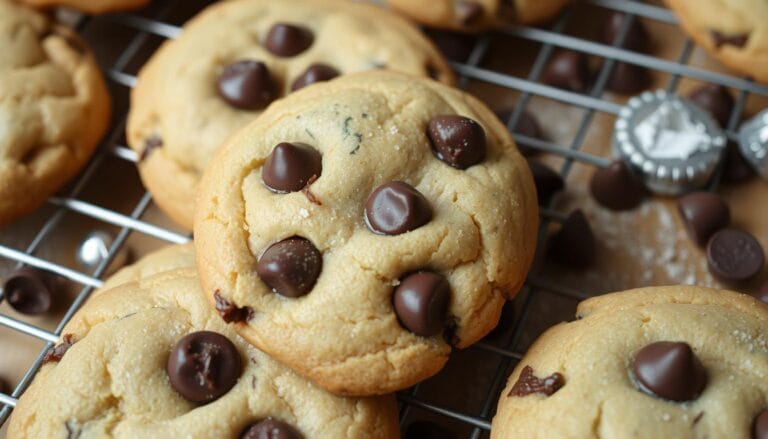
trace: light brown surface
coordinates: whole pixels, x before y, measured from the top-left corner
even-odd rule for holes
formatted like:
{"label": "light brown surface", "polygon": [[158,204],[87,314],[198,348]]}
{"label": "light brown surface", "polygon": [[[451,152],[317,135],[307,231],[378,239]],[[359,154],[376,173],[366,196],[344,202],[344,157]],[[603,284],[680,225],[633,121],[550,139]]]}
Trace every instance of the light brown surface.
{"label": "light brown surface", "polygon": [[47,7],[64,6],[73,8],[88,13],[97,14],[134,9],[138,8],[147,4],[150,0],[19,0],[29,5],[37,7]]}

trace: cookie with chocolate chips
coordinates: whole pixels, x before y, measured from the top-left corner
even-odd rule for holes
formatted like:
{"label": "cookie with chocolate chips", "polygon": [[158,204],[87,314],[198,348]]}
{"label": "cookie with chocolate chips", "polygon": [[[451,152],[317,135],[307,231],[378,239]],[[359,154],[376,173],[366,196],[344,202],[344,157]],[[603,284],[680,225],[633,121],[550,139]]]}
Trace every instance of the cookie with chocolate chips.
{"label": "cookie with chocolate chips", "polygon": [[[179,37],[164,44],[141,70],[132,94],[127,130],[128,143],[140,157],[138,166],[142,179],[160,208],[185,229],[191,230],[194,204],[199,179],[218,146],[231,134],[255,118],[272,102],[303,88],[353,72],[386,68],[453,84],[455,77],[437,49],[417,28],[394,14],[373,5],[339,0],[234,0],[211,5],[185,25]],[[286,148],[276,154],[301,154],[301,147],[286,139]],[[273,176],[280,179],[280,171]]]}
{"label": "cookie with chocolate chips", "polygon": [[48,7],[63,6],[73,8],[91,14],[99,14],[134,9],[139,8],[149,3],[149,0],[22,0],[20,1],[31,6],[40,7]]}
{"label": "cookie with chocolate chips", "polygon": [[767,431],[768,385],[763,378],[768,372],[768,342],[765,333],[768,322],[768,307],[749,295],[690,286],[669,286],[634,290],[591,298],[579,304],[575,321],[557,325],[544,333],[527,352],[514,371],[500,397],[497,413],[493,420],[491,438],[610,437],[658,438],[679,437],[754,437],[751,431]]}
{"label": "cookie with chocolate chips", "polygon": [[664,0],[676,14],[686,32],[702,47],[722,63],[739,72],[762,82],[768,82],[768,3],[763,0]]}
{"label": "cookie with chocolate chips", "polygon": [[[438,372],[446,361],[452,346],[463,348],[482,338],[496,325],[505,300],[513,297],[522,284],[534,252],[537,223],[537,199],[531,172],[507,130],[487,107],[467,94],[438,83],[392,72],[374,71],[355,74],[299,91],[276,103],[224,144],[201,181],[195,228],[196,259],[207,296],[246,339],[326,389],[341,394],[381,394],[408,387]],[[297,145],[295,153],[285,154],[286,142]]]}
{"label": "cookie with chocolate chips", "polygon": [[365,399],[335,396],[313,385],[246,342],[206,304],[194,269],[177,269],[127,282],[90,299],[62,331],[65,335],[21,397],[11,417],[7,438],[98,437],[134,438],[190,437],[257,438],[261,437],[310,438],[368,437],[385,439],[398,436],[398,416],[394,396],[385,396]]}

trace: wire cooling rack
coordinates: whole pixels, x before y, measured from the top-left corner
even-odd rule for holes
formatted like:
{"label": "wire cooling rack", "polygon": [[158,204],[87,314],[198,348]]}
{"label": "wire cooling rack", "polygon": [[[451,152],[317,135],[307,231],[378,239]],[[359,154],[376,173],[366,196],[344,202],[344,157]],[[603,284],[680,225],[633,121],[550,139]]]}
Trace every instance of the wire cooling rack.
{"label": "wire cooling rack", "polygon": [[[622,62],[643,66],[668,76],[666,90],[675,93],[682,77],[722,85],[737,91],[736,104],[726,128],[727,136],[734,141],[736,128],[748,95],[768,96],[768,87],[740,78],[688,65],[694,46],[690,40],[685,40],[676,59],[667,59],[623,49],[622,44],[634,19],[676,25],[676,18],[667,10],[656,5],[626,0],[582,0],[564,12],[551,27],[539,28],[511,25],[478,38],[466,62],[452,62],[463,88],[475,81],[502,88],[518,96],[514,109],[506,122],[518,143],[564,159],[560,172],[565,180],[575,163],[599,167],[607,166],[609,159],[581,151],[587,132],[597,114],[617,115],[621,105],[606,98],[605,88],[615,63]],[[0,393],[0,428],[6,422],[19,397],[28,386],[39,368],[45,351],[57,341],[64,326],[93,290],[101,285],[108,265],[130,237],[140,235],[171,243],[186,243],[190,237],[146,217],[152,203],[151,195],[142,189],[129,209],[116,209],[109,204],[90,201],[86,195],[89,187],[112,183],[101,181],[108,162],[123,162],[131,169],[138,156],[125,145],[124,134],[127,106],[125,97],[136,80],[135,73],[159,43],[178,34],[183,21],[212,1],[156,0],[147,11],[92,18],[82,17],[77,20],[77,28],[85,34],[116,33],[121,44],[98,57],[110,59],[104,70],[116,99],[115,116],[111,131],[87,167],[67,189],[49,199],[38,229],[22,247],[0,241],[0,261],[9,262],[8,267],[30,265],[55,273],[77,286],[78,292],[54,327],[48,328],[0,313],[0,329],[7,328],[24,337],[37,340],[41,348],[10,396]],[[574,302],[589,297],[584,292],[540,277],[534,269],[514,304],[514,318],[505,317],[506,327],[464,351],[454,353],[445,370],[435,377],[398,394],[403,432],[416,420],[427,420],[441,425],[457,437],[487,437],[498,397],[511,370],[524,354],[521,342],[536,295],[544,294],[565,298]],[[82,218],[116,233],[107,257],[90,273],[45,256],[45,248]],[[570,141],[558,143],[517,134],[515,128],[530,99],[540,97],[585,110]],[[559,48],[570,49],[604,60],[592,86],[587,93],[569,92],[542,84],[538,79],[553,52]],[[623,12],[627,16],[613,44],[608,45],[564,32],[574,19],[574,8],[586,7]],[[484,62],[495,39],[510,37],[538,45],[538,49],[526,77],[486,67]],[[567,215],[548,206],[542,206],[541,243],[550,222],[561,222]],[[128,172],[134,186],[141,187],[135,172]],[[185,15],[175,14],[181,7],[192,12]]]}

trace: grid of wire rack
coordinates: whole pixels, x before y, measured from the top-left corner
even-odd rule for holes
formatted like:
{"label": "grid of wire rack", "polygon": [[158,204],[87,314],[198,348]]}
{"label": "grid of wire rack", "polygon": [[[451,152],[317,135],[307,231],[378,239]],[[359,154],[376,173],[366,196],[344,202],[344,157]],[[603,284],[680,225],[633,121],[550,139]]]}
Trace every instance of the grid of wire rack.
{"label": "grid of wire rack", "polygon": [[[621,48],[633,20],[640,18],[674,25],[677,21],[670,11],[661,7],[632,0],[581,0],[592,6],[625,13],[626,17],[612,45],[605,44],[562,33],[574,13],[567,9],[551,27],[541,28],[512,25],[478,38],[466,62],[452,62],[463,88],[471,81],[480,81],[520,93],[513,111],[506,122],[518,143],[543,152],[560,156],[564,159],[560,172],[565,179],[575,162],[598,167],[606,166],[610,160],[580,150],[595,113],[617,114],[622,106],[604,98],[608,78],[616,61],[639,65],[670,75],[666,89],[674,94],[682,77],[726,86],[738,92],[736,104],[726,129],[729,139],[736,139],[735,129],[749,94],[768,97],[768,87],[744,79],[687,65],[694,47],[690,40],[686,40],[677,59],[673,61]],[[123,107],[115,125],[89,164],[67,191],[49,199],[52,212],[25,248],[20,249],[0,243],[0,257],[20,265],[30,265],[52,272],[79,285],[79,292],[53,330],[48,330],[0,313],[0,325],[45,343],[10,396],[0,392],[0,427],[6,422],[19,397],[28,386],[41,365],[44,352],[57,341],[64,326],[93,290],[101,285],[106,268],[131,234],[144,234],[171,243],[183,243],[189,240],[188,236],[149,222],[142,218],[152,202],[151,195],[145,191],[128,215],[81,199],[80,193],[97,175],[97,171],[108,156],[135,163],[137,155],[121,142],[127,110]],[[481,356],[496,358],[496,365],[476,410],[459,410],[437,397],[426,397],[419,391],[423,384],[399,393],[401,425],[406,426],[414,411],[448,422],[471,438],[486,437],[499,395],[511,370],[524,354],[516,347],[536,292],[544,291],[578,301],[588,297],[583,292],[544,279],[531,272],[524,289],[516,300],[520,310],[503,340],[482,340],[468,350],[460,361],[480,361]],[[106,258],[89,274],[38,256],[37,252],[52,235],[66,212],[74,212],[116,227],[117,231]],[[81,17],[76,26],[81,31],[100,21],[131,30],[132,36],[105,74],[113,86],[131,89],[137,77],[126,69],[135,59],[148,38],[174,38],[181,28],[163,19],[184,0],[156,0],[152,16],[129,13],[95,18]],[[515,133],[515,128],[530,98],[540,96],[585,110],[570,144],[560,144]],[[539,78],[550,56],[557,48],[569,49],[605,59],[591,88],[585,93],[571,92],[541,84]],[[493,40],[501,34],[538,43],[540,48],[526,78],[483,67],[482,62]],[[544,231],[550,222],[561,222],[566,215],[542,205],[542,224],[539,240],[545,239]]]}

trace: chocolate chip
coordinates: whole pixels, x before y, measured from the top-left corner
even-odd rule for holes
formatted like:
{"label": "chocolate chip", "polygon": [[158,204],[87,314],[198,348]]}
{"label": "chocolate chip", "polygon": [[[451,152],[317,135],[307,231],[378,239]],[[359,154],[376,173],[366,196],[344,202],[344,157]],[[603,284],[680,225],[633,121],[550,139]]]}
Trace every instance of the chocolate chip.
{"label": "chocolate chip", "polygon": [[[649,35],[642,23],[636,17],[630,26],[623,43],[621,47],[634,51],[641,52],[647,52],[649,49],[648,44],[650,40]],[[616,41],[627,17],[624,13],[618,12],[612,12],[604,25],[602,37],[602,42],[611,46]]]}
{"label": "chocolate chip", "polygon": [[247,321],[251,319],[253,315],[253,309],[249,307],[238,307],[220,295],[218,291],[214,292],[215,306],[221,317],[226,323]]}
{"label": "chocolate chip", "polygon": [[405,439],[455,439],[456,437],[453,433],[440,425],[430,421],[415,421],[408,426],[404,435]]}
{"label": "chocolate chip", "polygon": [[267,419],[251,425],[240,435],[240,439],[302,439],[303,437],[294,427],[284,422],[271,418],[267,418]]}
{"label": "chocolate chip", "polygon": [[564,89],[577,92],[582,92],[587,89],[590,77],[590,72],[586,56],[579,52],[563,50],[554,54],[547,65],[542,75],[542,80],[545,84]]}
{"label": "chocolate chip", "polygon": [[324,64],[316,63],[308,67],[293,83],[291,87],[292,92],[312,84],[320,82],[328,81],[340,75],[340,73],[334,68]]}
{"label": "chocolate chip", "polygon": [[471,0],[454,0],[454,7],[455,13],[460,23],[465,26],[470,26],[475,24],[482,18],[484,10],[482,5],[475,1]]}
{"label": "chocolate chip", "polygon": [[178,341],[172,350],[167,362],[166,369],[171,386],[186,399],[198,403],[207,403],[216,399],[227,393],[237,382],[241,374],[242,369],[241,358],[237,349],[229,339],[221,334],[209,331],[198,331],[187,335]]}
{"label": "chocolate chip", "polygon": [[648,88],[652,78],[650,72],[647,68],[633,64],[618,62],[614,65],[605,88],[615,93],[627,95],[636,94]]}
{"label": "chocolate chip", "polygon": [[634,209],[643,201],[646,193],[645,189],[640,180],[623,160],[615,160],[607,168],[597,168],[592,177],[590,184],[590,190],[593,196],[598,203],[607,208],[618,211]]}
{"label": "chocolate chip", "polygon": [[728,141],[724,162],[723,181],[736,184],[745,182],[751,179],[756,173],[743,156],[737,143],[732,141]]}
{"label": "chocolate chip", "polygon": [[366,203],[365,214],[366,223],[369,229],[375,233],[386,235],[397,235],[411,231],[422,226],[430,221],[432,217],[432,209],[424,196],[409,184],[397,180],[380,186],[370,195]]}
{"label": "chocolate chip", "polygon": [[703,367],[687,343],[662,341],[650,344],[642,348],[636,353],[631,366],[633,377],[641,391],[650,395],[669,400],[682,402],[692,400],[698,397],[704,389],[706,382],[706,374]]}
{"label": "chocolate chip", "polygon": [[484,128],[474,120],[459,115],[440,115],[432,118],[429,123],[427,133],[432,145],[433,151],[438,158],[452,167],[463,170],[481,162],[485,158],[486,150],[486,138]]}
{"label": "chocolate chip", "polygon": [[427,29],[427,33],[438,48],[449,60],[460,62],[465,62],[471,54],[476,44],[477,40],[476,36],[464,33],[443,31],[431,29]]}
{"label": "chocolate chip", "polygon": [[764,303],[768,304],[768,282],[765,282],[757,292],[753,296],[757,299]]}
{"label": "chocolate chip", "polygon": [[284,142],[275,146],[273,150],[267,158],[262,170],[262,178],[266,186],[273,191],[279,193],[286,193],[300,191],[306,186],[313,177],[320,177],[322,169],[322,156],[315,148],[303,143],[290,143]]}
{"label": "chocolate chip", "polygon": [[33,267],[23,267],[10,274],[6,280],[3,289],[4,295],[9,304],[18,312],[29,315],[38,315],[47,312],[51,307],[56,289],[56,279],[53,274],[44,271]]}
{"label": "chocolate chip", "polygon": [[264,107],[276,97],[276,89],[267,67],[263,62],[248,60],[240,60],[225,67],[219,77],[217,83],[219,95],[232,106],[239,109],[250,110]]}
{"label": "chocolate chip", "polygon": [[709,269],[715,277],[726,282],[735,282],[748,280],[755,276],[764,266],[764,252],[759,242],[750,234],[744,231],[732,228],[727,228],[719,231],[712,236],[707,245],[707,256]]}
{"label": "chocolate chip", "polygon": [[678,199],[678,210],[685,223],[689,233],[697,244],[704,246],[712,235],[719,230],[727,226],[730,221],[730,211],[728,207],[721,197],[713,193],[705,192],[693,192]]}
{"label": "chocolate chip", "polygon": [[269,247],[259,259],[257,266],[257,272],[259,276],[274,292],[286,297],[300,297],[310,292],[320,274],[322,267],[322,256],[320,252],[309,240],[299,237],[292,237],[276,243]]}
{"label": "chocolate chip", "polygon": [[144,147],[140,155],[139,160],[141,162],[145,161],[152,153],[155,149],[159,148],[163,145],[163,141],[160,137],[155,135],[151,135],[145,139],[144,143]]}
{"label": "chocolate chip", "polygon": [[[538,122],[534,116],[525,110],[520,116],[516,125],[511,131],[514,134],[519,134],[528,137],[537,139],[541,139],[545,138]],[[496,111],[497,116],[506,126],[511,118],[514,109]],[[527,156],[535,154],[537,150],[528,146],[517,143],[517,147],[522,154]]]}
{"label": "chocolate chip", "polygon": [[555,194],[564,188],[564,182],[560,174],[556,172],[547,166],[539,162],[532,160],[528,160],[528,164],[531,170],[537,191],[538,201],[540,205],[547,205]]}
{"label": "chocolate chip", "polygon": [[747,42],[749,37],[749,33],[735,34],[725,34],[711,29],[710,33],[711,37],[716,48],[720,48],[723,46],[728,45],[733,46],[738,48],[742,48]]}
{"label": "chocolate chip", "polygon": [[557,233],[551,237],[548,255],[550,258],[566,266],[577,269],[585,269],[594,264],[596,256],[596,247],[595,238],[587,219],[581,210],[577,209],[569,215]]}
{"label": "chocolate chip", "polygon": [[525,397],[532,394],[539,393],[549,397],[563,387],[565,383],[562,374],[556,372],[544,378],[540,379],[535,376],[531,366],[526,365],[522,370],[516,383],[515,383],[507,396]]}
{"label": "chocolate chip", "polygon": [[428,337],[439,334],[445,327],[447,311],[450,300],[450,286],[445,277],[431,272],[423,271],[408,275],[402,279],[394,293],[394,309],[400,323],[407,329],[417,335]]}
{"label": "chocolate chip", "polygon": [[722,127],[726,127],[735,104],[734,99],[725,87],[715,84],[705,84],[691,91],[688,97],[691,101],[710,114]]}
{"label": "chocolate chip", "polygon": [[75,342],[72,334],[64,334],[61,343],[50,348],[46,352],[42,360],[43,364],[51,362],[59,362],[63,357],[68,350]]}
{"label": "chocolate chip", "polygon": [[752,431],[752,439],[768,439],[768,410],[763,410],[756,416],[753,422]]}
{"label": "chocolate chip", "polygon": [[289,57],[297,55],[309,48],[313,44],[314,36],[310,30],[300,26],[284,23],[276,23],[269,31],[265,43],[265,47],[273,54],[282,57]]}

